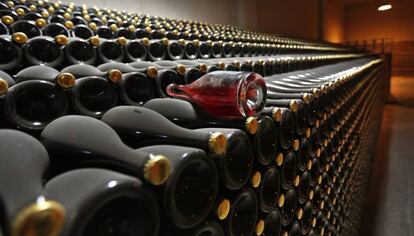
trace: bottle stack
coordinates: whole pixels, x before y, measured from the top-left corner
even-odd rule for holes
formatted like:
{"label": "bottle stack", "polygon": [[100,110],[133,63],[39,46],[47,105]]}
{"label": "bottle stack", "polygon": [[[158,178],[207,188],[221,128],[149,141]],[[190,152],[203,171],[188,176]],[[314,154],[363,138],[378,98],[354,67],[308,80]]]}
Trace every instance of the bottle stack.
{"label": "bottle stack", "polygon": [[363,199],[384,102],[387,95],[386,68],[379,56],[345,46],[301,40],[249,31],[238,27],[158,17],[115,10],[45,1],[13,0],[0,3],[0,236],[165,235],[263,236],[324,235],[356,235],[359,227]]}

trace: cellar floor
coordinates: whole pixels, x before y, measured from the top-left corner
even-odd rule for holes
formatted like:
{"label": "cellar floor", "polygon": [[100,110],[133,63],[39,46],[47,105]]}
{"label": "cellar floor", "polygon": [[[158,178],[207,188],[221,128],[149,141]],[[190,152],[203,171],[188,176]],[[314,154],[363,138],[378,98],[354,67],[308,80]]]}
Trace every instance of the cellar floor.
{"label": "cellar floor", "polygon": [[391,81],[391,98],[384,111],[380,134],[369,185],[364,206],[364,211],[360,234],[362,236],[414,236],[414,77],[393,77]]}

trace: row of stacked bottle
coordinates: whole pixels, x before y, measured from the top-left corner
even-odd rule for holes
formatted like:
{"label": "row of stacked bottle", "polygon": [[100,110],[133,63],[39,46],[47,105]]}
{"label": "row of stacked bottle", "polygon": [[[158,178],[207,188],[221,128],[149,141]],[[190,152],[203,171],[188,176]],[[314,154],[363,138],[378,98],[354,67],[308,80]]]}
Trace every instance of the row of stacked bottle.
{"label": "row of stacked bottle", "polygon": [[[0,177],[0,235],[223,235],[355,235],[358,228],[363,193],[366,185],[372,149],[387,91],[384,62],[377,57],[350,48],[256,33],[235,27],[156,17],[69,4],[19,0],[0,3],[2,57],[0,76]],[[218,53],[213,52],[214,45],[219,45]],[[205,44],[211,48],[202,52]]]}

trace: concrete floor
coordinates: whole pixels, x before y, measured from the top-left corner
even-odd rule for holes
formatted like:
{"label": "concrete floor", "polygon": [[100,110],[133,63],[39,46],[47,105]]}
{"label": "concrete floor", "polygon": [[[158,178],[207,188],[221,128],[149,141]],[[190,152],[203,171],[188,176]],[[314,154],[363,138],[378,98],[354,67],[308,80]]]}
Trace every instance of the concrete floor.
{"label": "concrete floor", "polygon": [[390,104],[386,105],[384,112],[376,156],[373,165],[369,187],[368,187],[360,236],[414,236],[414,77],[393,77],[391,81],[391,90],[392,98]]}

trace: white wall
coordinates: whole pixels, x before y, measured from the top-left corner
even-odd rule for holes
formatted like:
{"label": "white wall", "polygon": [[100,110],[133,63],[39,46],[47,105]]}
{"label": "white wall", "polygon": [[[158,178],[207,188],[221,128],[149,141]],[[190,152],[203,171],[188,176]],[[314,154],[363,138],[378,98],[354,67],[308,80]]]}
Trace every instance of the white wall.
{"label": "white wall", "polygon": [[72,2],[78,5],[86,4],[89,7],[96,6],[101,8],[106,7],[114,9],[123,10],[134,12],[166,17],[171,17],[179,19],[184,19],[202,21],[209,23],[240,25],[244,25],[243,8],[244,1],[240,0],[62,0],[63,3],[68,3]]}

